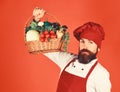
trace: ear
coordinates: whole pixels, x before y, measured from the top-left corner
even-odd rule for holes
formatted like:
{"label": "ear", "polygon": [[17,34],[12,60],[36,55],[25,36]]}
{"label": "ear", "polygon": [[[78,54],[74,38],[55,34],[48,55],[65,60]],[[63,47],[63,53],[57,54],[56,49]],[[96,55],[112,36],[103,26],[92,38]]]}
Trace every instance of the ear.
{"label": "ear", "polygon": [[98,48],[98,53],[100,50],[100,48]]}

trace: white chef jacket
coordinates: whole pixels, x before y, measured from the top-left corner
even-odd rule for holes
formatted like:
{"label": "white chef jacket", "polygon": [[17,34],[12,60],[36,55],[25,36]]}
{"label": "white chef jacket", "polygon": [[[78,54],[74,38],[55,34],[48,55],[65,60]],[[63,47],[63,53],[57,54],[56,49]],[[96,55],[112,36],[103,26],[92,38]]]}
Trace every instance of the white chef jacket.
{"label": "white chef jacket", "polygon": [[[87,83],[87,88],[86,86],[87,92],[111,92],[111,83],[109,78],[110,76],[109,77],[109,72],[99,63],[98,63],[88,78]],[[50,59],[60,67],[61,71],[62,73],[62,71],[65,67],[72,59],[77,57],[78,56],[67,52],[53,52],[51,53],[45,53],[44,55],[48,57]],[[86,64],[79,63],[77,59],[76,60],[76,61],[71,63],[65,70],[65,71],[77,76],[79,76],[85,78],[87,74],[92,66],[93,65],[94,65],[97,60],[97,59],[92,60],[90,63]]]}

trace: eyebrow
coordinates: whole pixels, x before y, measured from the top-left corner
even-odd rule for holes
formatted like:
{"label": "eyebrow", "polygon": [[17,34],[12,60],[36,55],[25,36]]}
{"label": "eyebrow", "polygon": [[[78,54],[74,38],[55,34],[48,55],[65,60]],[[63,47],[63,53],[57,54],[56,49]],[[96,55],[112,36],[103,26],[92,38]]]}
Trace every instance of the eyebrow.
{"label": "eyebrow", "polygon": [[92,40],[88,40],[93,42],[95,41]]}
{"label": "eyebrow", "polygon": [[84,40],[82,37],[80,40]]}
{"label": "eyebrow", "polygon": [[[89,41],[95,42],[92,40],[86,39]],[[79,39],[82,40],[84,40],[84,38]]]}

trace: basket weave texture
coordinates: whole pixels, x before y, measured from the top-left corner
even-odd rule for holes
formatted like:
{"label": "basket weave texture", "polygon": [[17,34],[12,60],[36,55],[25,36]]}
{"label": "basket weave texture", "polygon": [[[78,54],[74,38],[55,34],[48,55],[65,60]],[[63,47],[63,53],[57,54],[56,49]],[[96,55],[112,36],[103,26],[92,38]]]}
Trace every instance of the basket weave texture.
{"label": "basket weave texture", "polygon": [[51,39],[49,42],[45,42],[37,41],[38,40],[34,41],[30,41],[26,42],[26,47],[27,45],[28,50],[30,53],[37,52],[46,52],[59,51],[60,50],[63,43],[64,42],[60,39],[56,38],[55,39]]}

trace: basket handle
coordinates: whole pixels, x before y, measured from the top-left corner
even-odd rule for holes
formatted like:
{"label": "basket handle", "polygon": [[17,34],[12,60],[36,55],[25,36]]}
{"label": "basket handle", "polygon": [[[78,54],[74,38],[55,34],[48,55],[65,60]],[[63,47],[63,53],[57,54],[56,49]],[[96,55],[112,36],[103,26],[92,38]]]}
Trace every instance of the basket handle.
{"label": "basket handle", "polygon": [[[58,22],[61,24],[60,20],[58,20],[58,19],[54,14],[47,12],[45,12],[45,14],[41,19],[42,21],[42,18],[46,17],[45,15],[51,16],[52,17]],[[25,27],[27,27],[27,26],[30,22],[30,21],[34,19],[34,18],[33,14],[32,16],[30,16],[27,20],[25,24]],[[46,19],[47,19],[48,18],[46,18]]]}
{"label": "basket handle", "polygon": [[60,20],[53,14],[48,12],[45,13],[45,14],[52,17],[58,22],[61,24]]}

